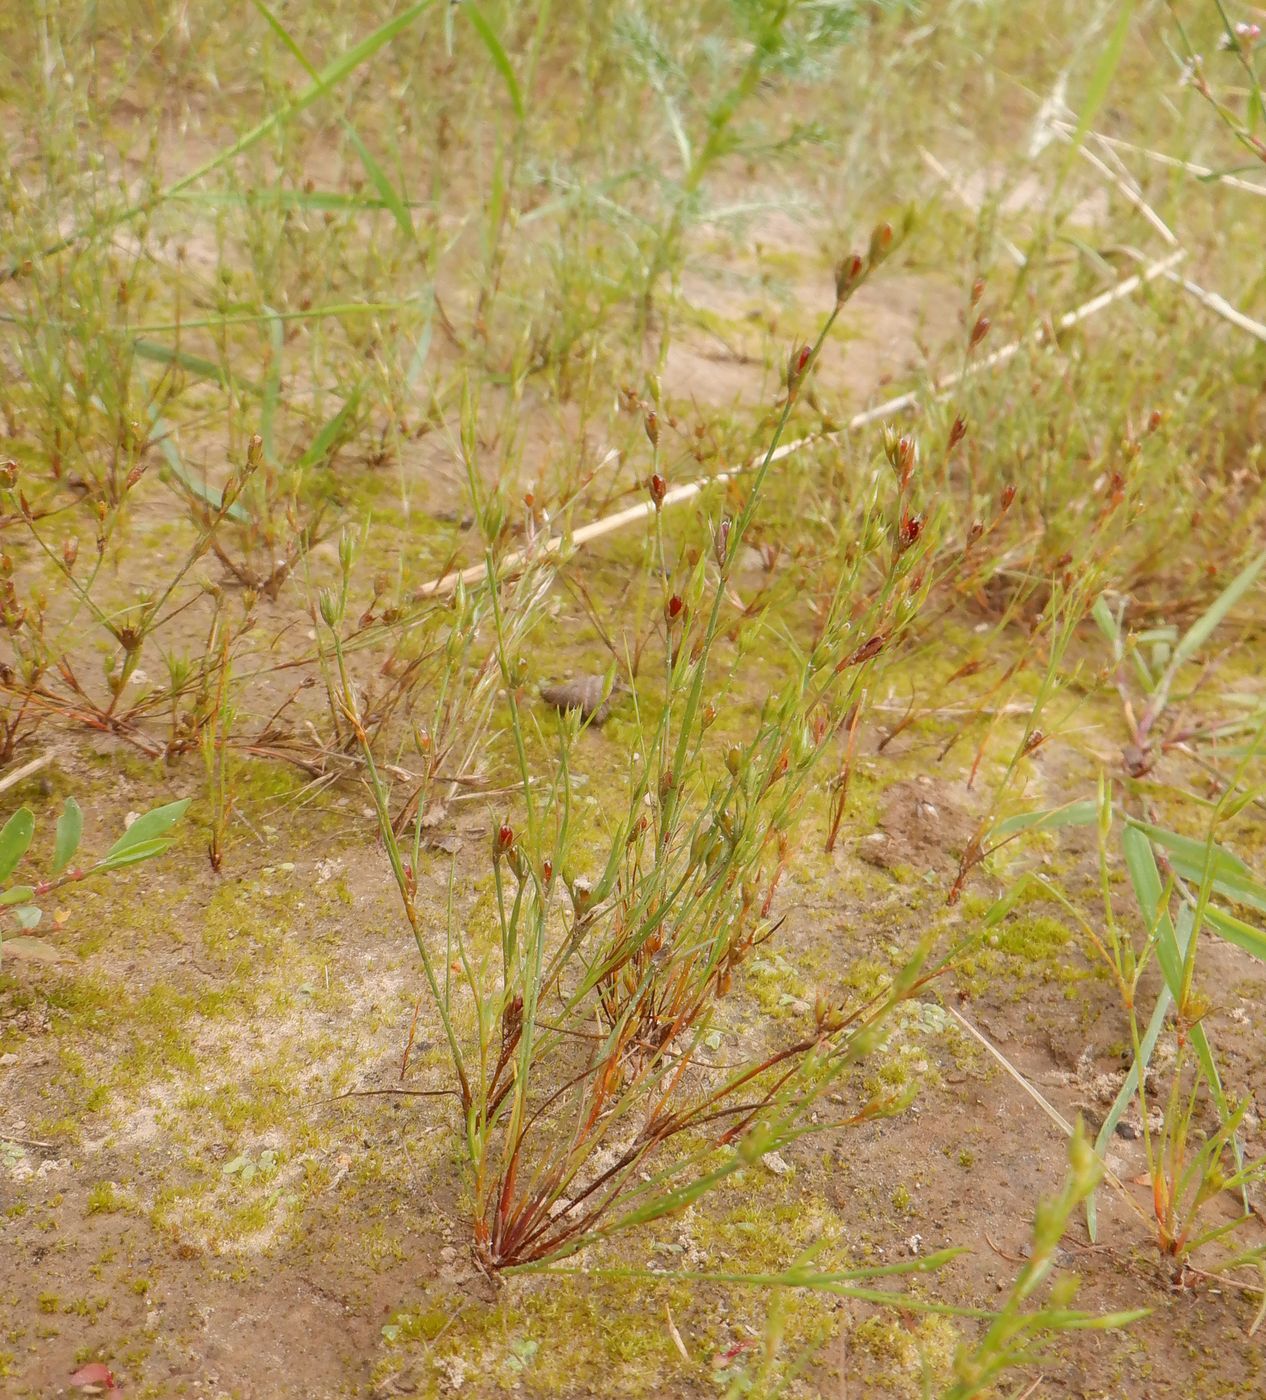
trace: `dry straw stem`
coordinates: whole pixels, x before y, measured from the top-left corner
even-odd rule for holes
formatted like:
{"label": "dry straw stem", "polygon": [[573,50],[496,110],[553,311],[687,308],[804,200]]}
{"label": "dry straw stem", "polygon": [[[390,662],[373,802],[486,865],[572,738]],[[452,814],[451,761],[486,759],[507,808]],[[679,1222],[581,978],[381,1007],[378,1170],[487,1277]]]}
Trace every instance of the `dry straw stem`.
{"label": "dry straw stem", "polygon": [[[1023,1091],[1038,1105],[1046,1116],[1068,1137],[1072,1137],[1074,1129],[1072,1125],[978,1028],[953,1007],[948,1004],[945,1008],[953,1019],[990,1054]],[[1124,1202],[1142,1219],[1146,1221],[1147,1217],[1121,1181],[1100,1159],[1106,1181],[1113,1187]]]}
{"label": "dry straw stem", "polygon": [[[1177,236],[1142,196],[1128,170],[1112,155],[1115,170],[1082,145],[1078,147],[1079,154],[1108,180],[1172,249],[1182,246]],[[1165,277],[1186,291],[1210,311],[1266,343],[1266,326],[1240,311],[1219,294],[1207,289],[1171,270]],[[1090,133],[1097,142],[1105,140],[1097,133]],[[1111,153],[1105,145],[1105,154]]]}
{"label": "dry straw stem", "polygon": [[5,791],[37,773],[52,763],[54,756],[53,751],[48,751],[32,760],[0,777],[0,792]]}
{"label": "dry straw stem", "polygon": [[[503,575],[568,548],[575,548],[653,516],[658,508],[666,509],[692,499],[713,485],[723,484],[755,470],[767,457],[763,453],[737,468],[709,475],[667,490],[658,506],[650,498],[578,529],[568,535],[558,535],[506,555],[498,565]],[[1067,331],[1154,280],[1169,273],[1187,254],[1180,249],[1127,277],[1058,319],[1053,326],[1058,331]],[[854,415],[844,427],[812,433],[778,447],[768,458],[770,465],[814,444],[832,441],[848,433],[918,406],[921,393],[910,391]],[[930,398],[941,399],[970,377],[1008,362],[1030,341],[1041,341],[1047,333],[1045,325],[933,383]],[[446,595],[461,585],[475,585],[487,579],[487,565],[481,564],[451,572],[417,589],[413,595],[415,601]]]}
{"label": "dry straw stem", "polygon": [[[1100,145],[1134,152],[1156,163],[1191,174],[1201,180],[1213,182],[1266,198],[1266,185],[1251,181],[1229,174],[1219,173],[1210,168],[1156,151],[1129,141],[1099,133],[1093,133]],[[1059,118],[1052,123],[1067,134],[1071,134],[1076,128]]]}
{"label": "dry straw stem", "polygon": [[[1139,193],[1127,171],[1118,174],[1081,144],[1077,151],[1120,191],[1171,249],[1181,249],[1181,242],[1169,227]],[[1208,290],[1170,268],[1161,275],[1183,289],[1210,311],[1266,343],[1266,326],[1240,311],[1219,294]],[[978,212],[977,207],[961,188],[953,176],[930,151],[920,148],[924,163],[942,180],[959,201],[973,212]],[[1016,267],[1023,267],[1027,260],[1021,249],[1004,235],[999,235],[1000,244]],[[1070,140],[1068,124],[1056,122],[1054,127],[1063,139]],[[1107,146],[1110,139],[1091,131],[1090,136]],[[1250,186],[1260,193],[1266,193],[1266,189]]]}

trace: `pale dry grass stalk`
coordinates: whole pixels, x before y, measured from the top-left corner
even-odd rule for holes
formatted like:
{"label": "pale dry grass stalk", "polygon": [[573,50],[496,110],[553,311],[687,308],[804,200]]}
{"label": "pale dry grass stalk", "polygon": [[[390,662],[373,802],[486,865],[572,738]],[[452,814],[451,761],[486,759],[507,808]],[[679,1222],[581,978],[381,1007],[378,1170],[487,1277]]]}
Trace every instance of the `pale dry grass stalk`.
{"label": "pale dry grass stalk", "polygon": [[[503,576],[529,562],[558,554],[565,548],[576,548],[655,515],[656,511],[690,501],[711,486],[727,483],[757,469],[766,459],[764,454],[736,468],[708,475],[669,489],[658,505],[651,498],[593,522],[566,535],[559,535],[508,554],[498,563]],[[1180,249],[1150,264],[1058,318],[1053,324],[1055,331],[1069,330],[1156,279],[1169,273],[1187,254]],[[770,465],[812,445],[834,441],[848,433],[919,406],[922,396],[914,389],[854,415],[843,427],[808,434],[778,447],[768,458]],[[1044,340],[1048,329],[1044,323],[1033,332],[933,382],[930,396],[934,401],[945,397],[967,379],[1011,361],[1027,344]],[[451,572],[415,590],[415,600],[447,595],[461,585],[475,585],[487,577],[486,567],[482,564]]]}
{"label": "pale dry grass stalk", "polygon": [[[1243,179],[1234,175],[1216,172],[1211,168],[1188,161],[1118,138],[1095,132],[1094,137],[1102,145],[1134,152],[1158,164],[1188,173],[1203,181],[1210,181],[1266,198],[1266,185]],[[1069,134],[1076,129],[1073,125],[1061,119],[1055,119],[1053,124]]]}

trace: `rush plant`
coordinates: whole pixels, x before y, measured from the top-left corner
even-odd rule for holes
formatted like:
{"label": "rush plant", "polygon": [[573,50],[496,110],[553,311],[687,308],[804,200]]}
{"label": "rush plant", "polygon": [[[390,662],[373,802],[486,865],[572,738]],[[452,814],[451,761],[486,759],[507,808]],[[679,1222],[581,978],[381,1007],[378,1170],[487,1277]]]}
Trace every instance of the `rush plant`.
{"label": "rush plant", "polygon": [[[730,621],[733,565],[756,513],[779,438],[840,308],[892,249],[894,233],[877,228],[867,255],[846,259],[837,276],[837,304],[815,342],[791,353],[776,426],[735,517],[715,519],[708,539],[675,571],[666,565],[660,510],[665,485],[657,474],[649,480],[661,597],[662,692],[654,709],[636,702],[636,750],[627,772],[625,800],[605,822],[599,862],[582,872],[580,819],[573,799],[572,758],[580,718],[563,724],[552,774],[534,773],[529,753],[530,722],[519,701],[526,672],[506,604],[531,581],[502,576],[494,549],[498,511],[469,472],[477,516],[489,522],[485,585],[519,791],[514,813],[495,827],[491,845],[493,905],[490,925],[451,914],[443,949],[420,918],[416,875],[421,826],[414,818],[412,852],[398,834],[388,782],[376,761],[341,634],[346,592],[323,593],[319,610],[330,631],[342,719],[357,734],[382,836],[449,1050],[474,1198],[475,1257],[489,1272],[557,1259],[596,1239],[684,1207],[722,1179],[811,1129],[810,1105],[881,1044],[891,1011],[931,975],[924,946],[881,994],[854,1006],[821,994],[810,1026],[726,1069],[712,1062],[707,1043],[753,949],[776,934],[775,894],[796,838],[796,814],[861,695],[867,667],[882,650],[897,645],[922,600],[934,530],[915,506],[912,451],[890,500],[880,476],[812,636],[791,644],[788,674],[750,725],[736,730],[724,715],[727,681],[768,628],[760,616]],[[903,1093],[862,1094],[842,1120],[854,1124],[901,1107]]]}

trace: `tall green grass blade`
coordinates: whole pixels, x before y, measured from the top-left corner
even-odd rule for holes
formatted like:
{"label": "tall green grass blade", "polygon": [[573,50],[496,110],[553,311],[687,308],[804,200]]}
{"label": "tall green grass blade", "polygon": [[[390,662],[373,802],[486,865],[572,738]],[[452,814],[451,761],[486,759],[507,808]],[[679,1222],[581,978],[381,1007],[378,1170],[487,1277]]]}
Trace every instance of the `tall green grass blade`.
{"label": "tall green grass blade", "polygon": [[1123,854],[1139,908],[1154,945],[1157,959],[1170,994],[1175,997],[1181,995],[1184,953],[1179,950],[1172,920],[1163,902],[1165,894],[1153,850],[1147,835],[1128,825],[1122,833]]}
{"label": "tall green grass blade", "polygon": [[992,828],[991,836],[995,842],[1020,832],[1035,832],[1050,831],[1074,825],[1087,825],[1095,822],[1098,815],[1098,802],[1088,799],[1071,802],[1056,808],[1022,813],[1003,821]]}
{"label": "tall green grass blade", "polygon": [[[209,506],[218,513],[223,509],[223,495],[192,474],[185,466],[173,439],[174,427],[151,412],[151,427],[164,463],[164,470],[182,484],[186,491]],[[250,517],[239,501],[234,501],[225,513],[229,519],[242,524],[249,523]]]}
{"label": "tall green grass blade", "polygon": [[385,208],[390,211],[402,234],[411,242],[416,240],[416,232],[408,203],[392,183],[357,131],[349,122],[345,122],[345,130]]}
{"label": "tall green grass blade", "polygon": [[1104,46],[1093,74],[1078,116],[1077,126],[1070,140],[1060,181],[1062,186],[1076,158],[1077,149],[1081,146],[1107,96],[1120,63],[1134,10],[1134,0],[1128,0],[1119,7],[1116,23]]}
{"label": "tall green grass blade", "polygon": [[468,1],[463,7],[463,11],[483,43],[492,61],[502,78],[517,118],[521,122],[526,118],[525,106],[521,88],[510,61],[498,36],[478,6]]}
{"label": "tall green grass blade", "polygon": [[1266,550],[1250,561],[1184,635],[1175,649],[1169,670],[1173,674],[1200,649],[1237,603],[1253,585],[1266,563]]}
{"label": "tall green grass blade", "polygon": [[[192,187],[206,176],[230,163],[326,95],[435,5],[436,0],[417,0],[329,63],[317,75],[311,83],[289,102],[273,111],[231,143],[159,191],[153,198],[127,206],[76,230],[40,251],[40,256],[51,256],[92,236],[131,221]],[[11,265],[7,274],[13,277],[17,268]]]}
{"label": "tall green grass blade", "polygon": [[267,377],[264,384],[260,410],[259,431],[263,444],[264,459],[271,464],[276,464],[275,420],[280,398],[282,363],[284,351],[284,329],[280,318],[271,308],[265,307],[268,317],[268,328],[270,355]]}
{"label": "tall green grass blade", "polygon": [[231,377],[222,367],[207,359],[142,338],[132,341],[133,352],[140,358],[166,366],[179,368],[197,377],[211,381],[225,389],[233,387]]}
{"label": "tall green grass blade", "polygon": [[[410,212],[398,192],[392,184],[350,120],[344,117],[342,125],[371,181],[378,192],[384,206],[389,209],[405,236],[411,240],[416,236]],[[321,76],[309,61],[299,45],[263,0],[253,0],[256,9],[288,50],[315,81]]]}
{"label": "tall green grass blade", "polygon": [[358,409],[362,390],[361,385],[357,385],[337,412],[326,422],[308,448],[294,465],[300,470],[305,470],[326,461],[344,440],[349,422]]}
{"label": "tall green grass blade", "polygon": [[[1152,1014],[1139,1045],[1138,1053],[1101,1126],[1095,1141],[1095,1151],[1101,1159],[1105,1158],[1117,1125],[1137,1093],[1141,1079],[1141,1074],[1146,1072],[1168,1012],[1174,1001],[1167,986],[1162,984]],[[1184,955],[1190,938],[1193,917],[1190,910],[1185,908],[1179,912],[1177,932],[1179,946]],[[1095,1206],[1096,1196],[1092,1192],[1086,1203],[1087,1229],[1092,1242],[1096,1239],[1097,1219]]]}

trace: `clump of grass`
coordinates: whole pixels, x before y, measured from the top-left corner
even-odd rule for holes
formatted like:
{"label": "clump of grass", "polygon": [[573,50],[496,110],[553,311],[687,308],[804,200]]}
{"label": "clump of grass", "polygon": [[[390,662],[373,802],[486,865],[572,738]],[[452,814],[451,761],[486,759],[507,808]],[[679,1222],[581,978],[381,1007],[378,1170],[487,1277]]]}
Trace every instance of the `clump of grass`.
{"label": "clump of grass", "polygon": [[[795,837],[795,813],[838,730],[859,702],[867,663],[902,636],[923,595],[932,533],[912,508],[914,455],[892,449],[899,487],[894,505],[883,502],[880,482],[810,642],[743,742],[709,742],[725,698],[715,667],[727,631],[740,659],[756,619],[725,627],[734,562],[757,511],[776,444],[841,306],[890,253],[895,234],[878,228],[866,256],[847,259],[837,275],[837,305],[816,341],[791,354],[778,423],[737,516],[717,521],[710,541],[674,572],[666,562],[659,511],[667,486],[656,471],[650,477],[662,604],[663,693],[656,720],[640,719],[624,809],[610,814],[605,856],[591,877],[577,870],[571,768],[578,718],[563,728],[555,770],[543,782],[530,765],[514,636],[507,623],[491,528],[486,569],[498,662],[521,785],[516,818],[500,823],[491,839],[496,921],[492,939],[451,919],[443,961],[417,914],[415,869],[420,828],[415,818],[412,859],[397,837],[386,783],[377,768],[340,633],[345,597],[326,592],[320,610],[331,631],[341,713],[360,740],[378,821],[449,1049],[474,1189],[476,1258],[492,1271],[557,1259],[602,1236],[683,1208],[710,1187],[805,1131],[809,1104],[878,1043],[891,1010],[921,983],[926,949],[874,1000],[846,1009],[820,996],[809,1032],[723,1072],[701,1055],[710,1026],[752,950],[775,933],[771,907]],[[845,1118],[857,1123],[899,1106],[903,1096],[878,1093]],[[497,506],[482,498],[472,471],[477,512],[495,523]],[[476,1021],[472,1043],[461,1036],[462,1011]]]}

